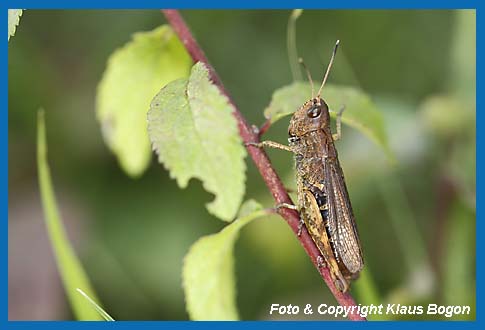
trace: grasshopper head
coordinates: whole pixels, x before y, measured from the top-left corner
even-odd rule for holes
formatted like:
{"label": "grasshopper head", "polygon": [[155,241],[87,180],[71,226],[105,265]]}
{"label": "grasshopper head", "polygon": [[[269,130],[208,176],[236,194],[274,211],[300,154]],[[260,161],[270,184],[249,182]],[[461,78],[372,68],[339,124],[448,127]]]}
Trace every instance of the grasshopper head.
{"label": "grasshopper head", "polygon": [[329,125],[330,119],[328,107],[324,100],[320,98],[313,98],[302,105],[293,115],[290,121],[289,130],[288,129],[290,137],[302,136],[308,133],[322,129]]}

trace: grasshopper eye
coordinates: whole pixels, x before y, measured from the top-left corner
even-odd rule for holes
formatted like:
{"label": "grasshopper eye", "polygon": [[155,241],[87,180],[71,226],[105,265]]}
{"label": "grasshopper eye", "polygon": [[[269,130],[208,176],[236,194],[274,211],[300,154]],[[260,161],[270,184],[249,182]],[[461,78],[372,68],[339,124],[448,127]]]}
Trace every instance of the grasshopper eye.
{"label": "grasshopper eye", "polygon": [[321,108],[319,106],[315,106],[311,108],[307,111],[307,116],[310,118],[317,118],[321,113]]}

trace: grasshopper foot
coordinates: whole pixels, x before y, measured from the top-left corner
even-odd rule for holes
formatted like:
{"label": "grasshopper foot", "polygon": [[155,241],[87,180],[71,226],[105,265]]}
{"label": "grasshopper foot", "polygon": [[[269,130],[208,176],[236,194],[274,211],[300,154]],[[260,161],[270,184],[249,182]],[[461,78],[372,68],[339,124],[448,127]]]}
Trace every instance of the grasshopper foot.
{"label": "grasshopper foot", "polygon": [[282,208],[285,208],[293,210],[298,211],[298,207],[295,205],[287,203],[280,203],[275,206],[276,211],[277,211]]}
{"label": "grasshopper foot", "polygon": [[264,147],[263,146],[263,145],[260,141],[259,143],[257,142],[248,142],[244,143],[245,145],[246,146],[252,146],[260,148]]}
{"label": "grasshopper foot", "polygon": [[317,264],[318,268],[325,268],[326,266],[325,262],[323,257],[319,255],[317,258]]}

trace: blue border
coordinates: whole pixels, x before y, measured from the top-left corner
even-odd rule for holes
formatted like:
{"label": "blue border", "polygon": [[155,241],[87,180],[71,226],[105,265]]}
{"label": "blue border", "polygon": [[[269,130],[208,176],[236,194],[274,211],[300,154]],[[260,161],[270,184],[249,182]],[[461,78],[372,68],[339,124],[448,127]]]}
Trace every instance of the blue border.
{"label": "blue border", "polygon": [[476,308],[477,310],[476,315],[477,323],[483,323],[483,317],[479,316],[481,310],[483,305],[481,304],[480,293],[483,292],[483,287],[479,279],[479,274],[483,274],[483,268],[479,260],[483,260],[483,254],[484,248],[479,243],[479,233],[483,233],[484,229],[484,225],[480,219],[479,212],[483,199],[481,191],[480,177],[478,170],[483,162],[479,149],[483,149],[482,136],[480,132],[480,127],[483,126],[483,115],[478,110],[481,106],[483,97],[481,94],[482,85],[480,84],[482,71],[479,59],[479,55],[484,53],[481,49],[482,45],[480,38],[483,34],[484,25],[479,21],[481,10],[476,9],[476,14],[476,60],[476,124],[476,157],[476,190],[477,188],[476,195]]}
{"label": "blue border", "polygon": [[465,329],[474,329],[480,327],[480,322],[462,321],[385,321],[378,322],[324,321],[237,321],[232,322],[228,321],[207,321],[203,322],[183,321],[131,321],[103,322],[49,321],[12,321],[5,324],[5,329],[57,329],[61,330],[70,329],[92,329],[96,328],[111,329],[180,329],[192,329],[225,330],[230,327],[232,329],[255,329],[262,328],[272,330],[301,329],[312,329],[319,330],[337,327],[343,329],[360,329],[370,327],[380,329],[387,329],[391,327],[399,327],[399,329],[414,329],[418,327],[434,328]]}
{"label": "blue border", "polygon": [[269,1],[247,0],[248,1],[238,0],[228,1],[220,0],[207,2],[180,0],[167,0],[163,1],[151,0],[129,1],[102,0],[98,1],[94,0],[80,0],[60,1],[52,0],[48,1],[32,0],[6,0],[2,6],[9,8],[52,9],[78,9],[82,8],[87,9],[129,9],[162,8],[192,9],[199,8],[211,9],[224,8],[269,9],[292,9],[296,7],[301,8],[347,8],[358,9],[362,8],[375,9],[444,9],[448,8],[453,9],[467,9],[477,8],[479,1],[475,0],[449,1],[451,0],[436,1],[424,0],[409,0],[405,1],[401,0],[369,0],[365,1],[353,0],[340,1],[310,0],[293,1],[287,0],[275,0]]}
{"label": "blue border", "polygon": [[336,327],[344,329],[360,329],[371,326],[380,329],[387,329],[390,327],[397,327],[405,329],[412,329],[418,327],[434,327],[456,329],[470,329],[479,327],[478,322],[450,321],[452,322],[440,321],[401,321],[381,322],[311,321],[219,321],[192,322],[188,321],[130,321],[104,322],[48,321],[42,321],[38,322],[32,321],[14,321],[8,323],[6,328],[11,329],[57,329],[61,330],[70,329],[92,329],[96,328],[113,329],[176,329],[180,328],[187,329],[192,329],[225,330],[230,327],[232,329],[255,329],[262,328],[272,330],[301,329],[310,329],[321,330],[332,329]]}
{"label": "blue border", "polygon": [[[8,236],[8,73],[8,61],[7,57],[8,51],[8,42],[4,42],[1,49],[2,63],[2,80],[3,86],[2,100],[5,107],[1,117],[1,126],[2,138],[0,142],[2,153],[1,152],[2,161],[0,162],[1,170],[1,202],[2,213],[5,214],[2,224],[3,237],[5,238],[4,244],[4,249],[1,254],[2,264],[4,270],[0,272],[1,280],[3,284],[1,287],[1,296],[4,297],[0,301],[2,311],[4,316],[1,321],[2,325],[8,318]],[[8,14],[7,10],[4,10],[4,19],[8,22]]]}
{"label": "blue border", "polygon": [[303,328],[308,329],[321,329],[325,327],[357,328],[370,326],[380,328],[396,327],[409,329],[417,327],[433,327],[463,329],[484,327],[483,317],[481,317],[482,305],[480,295],[483,290],[479,274],[483,274],[481,263],[483,252],[483,247],[480,243],[478,233],[482,233],[484,225],[480,221],[479,212],[482,200],[480,174],[478,170],[483,163],[480,152],[482,146],[480,129],[483,124],[482,115],[478,110],[482,104],[481,87],[480,79],[481,75],[480,54],[482,55],[480,38],[483,34],[483,26],[480,21],[480,2],[468,0],[460,1],[398,0],[373,0],[364,2],[356,0],[338,1],[314,1],[302,0],[297,2],[285,0],[275,1],[262,1],[248,0],[200,2],[179,0],[159,1],[149,0],[125,1],[87,0],[81,1],[77,0],[64,2],[58,1],[41,1],[37,0],[13,1],[0,1],[0,5],[4,11],[4,17],[7,21],[7,8],[54,9],[112,9],[177,8],[198,8],[202,5],[206,8],[249,8],[253,9],[270,8],[341,8],[364,9],[436,9],[473,8],[477,9],[477,124],[477,220],[476,224],[477,234],[477,284],[476,312],[477,322],[435,322],[431,321],[423,322],[340,322],[324,323],[313,321],[297,322],[293,321],[281,322],[272,321],[214,322],[176,322],[172,321],[150,322],[64,322],[57,321],[41,322],[8,321],[8,273],[7,269],[8,261],[8,142],[8,43],[4,41],[1,54],[3,63],[2,69],[3,85],[3,101],[6,106],[1,117],[2,125],[2,138],[1,142],[2,154],[1,170],[3,183],[1,191],[3,212],[5,215],[2,228],[4,232],[5,247],[1,254],[4,268],[1,274],[3,283],[1,291],[2,297],[0,301],[4,316],[0,321],[0,329],[85,329],[89,328],[148,329],[162,328],[213,329],[225,329],[229,327],[241,329],[254,328],[277,329]]}

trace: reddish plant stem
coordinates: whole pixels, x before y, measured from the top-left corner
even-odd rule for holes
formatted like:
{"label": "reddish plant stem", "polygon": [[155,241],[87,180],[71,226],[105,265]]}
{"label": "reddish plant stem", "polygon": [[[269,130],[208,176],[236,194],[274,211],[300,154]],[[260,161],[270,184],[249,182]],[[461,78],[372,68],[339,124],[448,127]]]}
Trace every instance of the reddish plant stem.
{"label": "reddish plant stem", "polygon": [[[246,143],[259,141],[259,134],[251,128],[237,108],[234,102],[224,87],[218,75],[207,59],[203,51],[199,46],[185,22],[177,10],[161,10],[175,32],[178,36],[191,56],[194,62],[202,62],[207,66],[211,80],[229,100],[233,108],[233,114],[237,120],[238,126],[242,140]],[[331,278],[328,268],[319,267],[317,259],[321,254],[304,226],[300,236],[297,235],[300,218],[296,211],[285,208],[281,208],[277,211],[287,222],[293,231],[313,263],[319,272],[339,304],[345,307],[351,307],[355,306],[353,313],[349,313],[349,319],[354,320],[366,320],[357,313],[357,306],[354,300],[350,294],[340,292],[335,286]],[[253,146],[246,146],[248,152],[266,184],[273,196],[276,204],[285,203],[293,204],[286,190],[277,174],[271,164],[264,150]]]}

